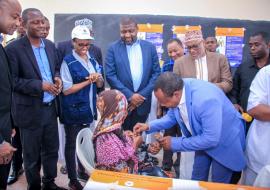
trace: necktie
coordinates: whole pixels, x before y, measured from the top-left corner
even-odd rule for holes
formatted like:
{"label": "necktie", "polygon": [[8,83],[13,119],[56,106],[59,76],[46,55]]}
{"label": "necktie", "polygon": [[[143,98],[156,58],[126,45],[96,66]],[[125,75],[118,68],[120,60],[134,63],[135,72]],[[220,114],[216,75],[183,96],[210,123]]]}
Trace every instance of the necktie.
{"label": "necktie", "polygon": [[178,107],[180,122],[180,127],[183,133],[186,137],[191,137],[192,136],[188,129],[187,128],[185,124],[181,115],[180,109]]}

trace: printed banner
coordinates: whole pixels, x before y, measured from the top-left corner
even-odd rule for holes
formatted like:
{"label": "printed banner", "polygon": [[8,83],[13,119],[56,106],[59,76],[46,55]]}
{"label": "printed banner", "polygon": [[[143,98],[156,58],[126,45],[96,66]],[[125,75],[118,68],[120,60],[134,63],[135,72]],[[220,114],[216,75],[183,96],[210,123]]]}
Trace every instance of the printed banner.
{"label": "printed banner", "polygon": [[218,52],[223,54],[227,57],[231,67],[237,67],[241,64],[242,60],[243,46],[244,46],[243,42],[244,38],[244,33],[245,29],[243,28],[224,28],[216,27],[215,32],[216,30],[216,36],[219,46],[217,50]]}
{"label": "printed banner", "polygon": [[163,39],[163,24],[138,24],[138,33],[137,35],[138,39],[142,39],[150,42],[154,44],[156,48],[159,59],[161,61],[163,51],[164,51],[162,47]]}

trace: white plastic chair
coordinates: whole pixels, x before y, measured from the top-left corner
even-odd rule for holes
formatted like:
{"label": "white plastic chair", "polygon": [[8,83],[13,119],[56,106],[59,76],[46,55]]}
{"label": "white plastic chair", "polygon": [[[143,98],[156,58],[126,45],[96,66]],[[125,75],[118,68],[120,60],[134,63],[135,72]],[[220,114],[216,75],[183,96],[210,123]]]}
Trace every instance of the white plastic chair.
{"label": "white plastic chair", "polygon": [[267,165],[263,167],[259,172],[253,185],[253,186],[260,187],[270,187],[270,165]]}
{"label": "white plastic chair", "polygon": [[95,166],[94,156],[95,158],[95,153],[92,141],[92,138],[93,134],[90,128],[83,128],[78,134],[76,140],[76,152],[79,159],[81,163],[84,167],[85,169],[89,176],[93,171]]}

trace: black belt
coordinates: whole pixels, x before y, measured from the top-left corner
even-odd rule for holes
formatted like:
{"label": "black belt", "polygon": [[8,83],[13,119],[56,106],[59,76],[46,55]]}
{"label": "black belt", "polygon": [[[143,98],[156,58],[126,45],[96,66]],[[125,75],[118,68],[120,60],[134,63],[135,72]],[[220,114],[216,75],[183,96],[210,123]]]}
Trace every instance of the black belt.
{"label": "black belt", "polygon": [[50,101],[52,102],[42,102],[44,103],[41,105],[46,106],[48,107],[53,105],[54,101]]}

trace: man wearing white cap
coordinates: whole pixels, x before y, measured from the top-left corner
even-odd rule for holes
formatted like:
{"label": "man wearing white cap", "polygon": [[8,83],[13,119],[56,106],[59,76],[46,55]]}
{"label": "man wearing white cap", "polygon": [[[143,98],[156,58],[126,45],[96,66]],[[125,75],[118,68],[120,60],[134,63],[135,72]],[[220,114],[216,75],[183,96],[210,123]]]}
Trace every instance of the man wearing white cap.
{"label": "man wearing white cap", "polygon": [[[61,103],[62,113],[62,123],[63,121],[66,136],[65,153],[65,157],[68,176],[70,180],[69,185],[70,190],[82,190],[83,188],[77,179],[75,158],[76,136],[81,129],[89,127],[97,116],[96,105],[96,101],[97,87],[103,86],[103,79],[101,74],[97,72],[99,65],[89,54],[88,50],[90,46],[90,41],[92,38],[87,27],[79,25],[72,30],[71,36],[74,49],[73,48],[72,53],[64,57],[60,71],[63,82],[63,94]],[[78,162],[81,172],[83,170],[80,162]]]}

